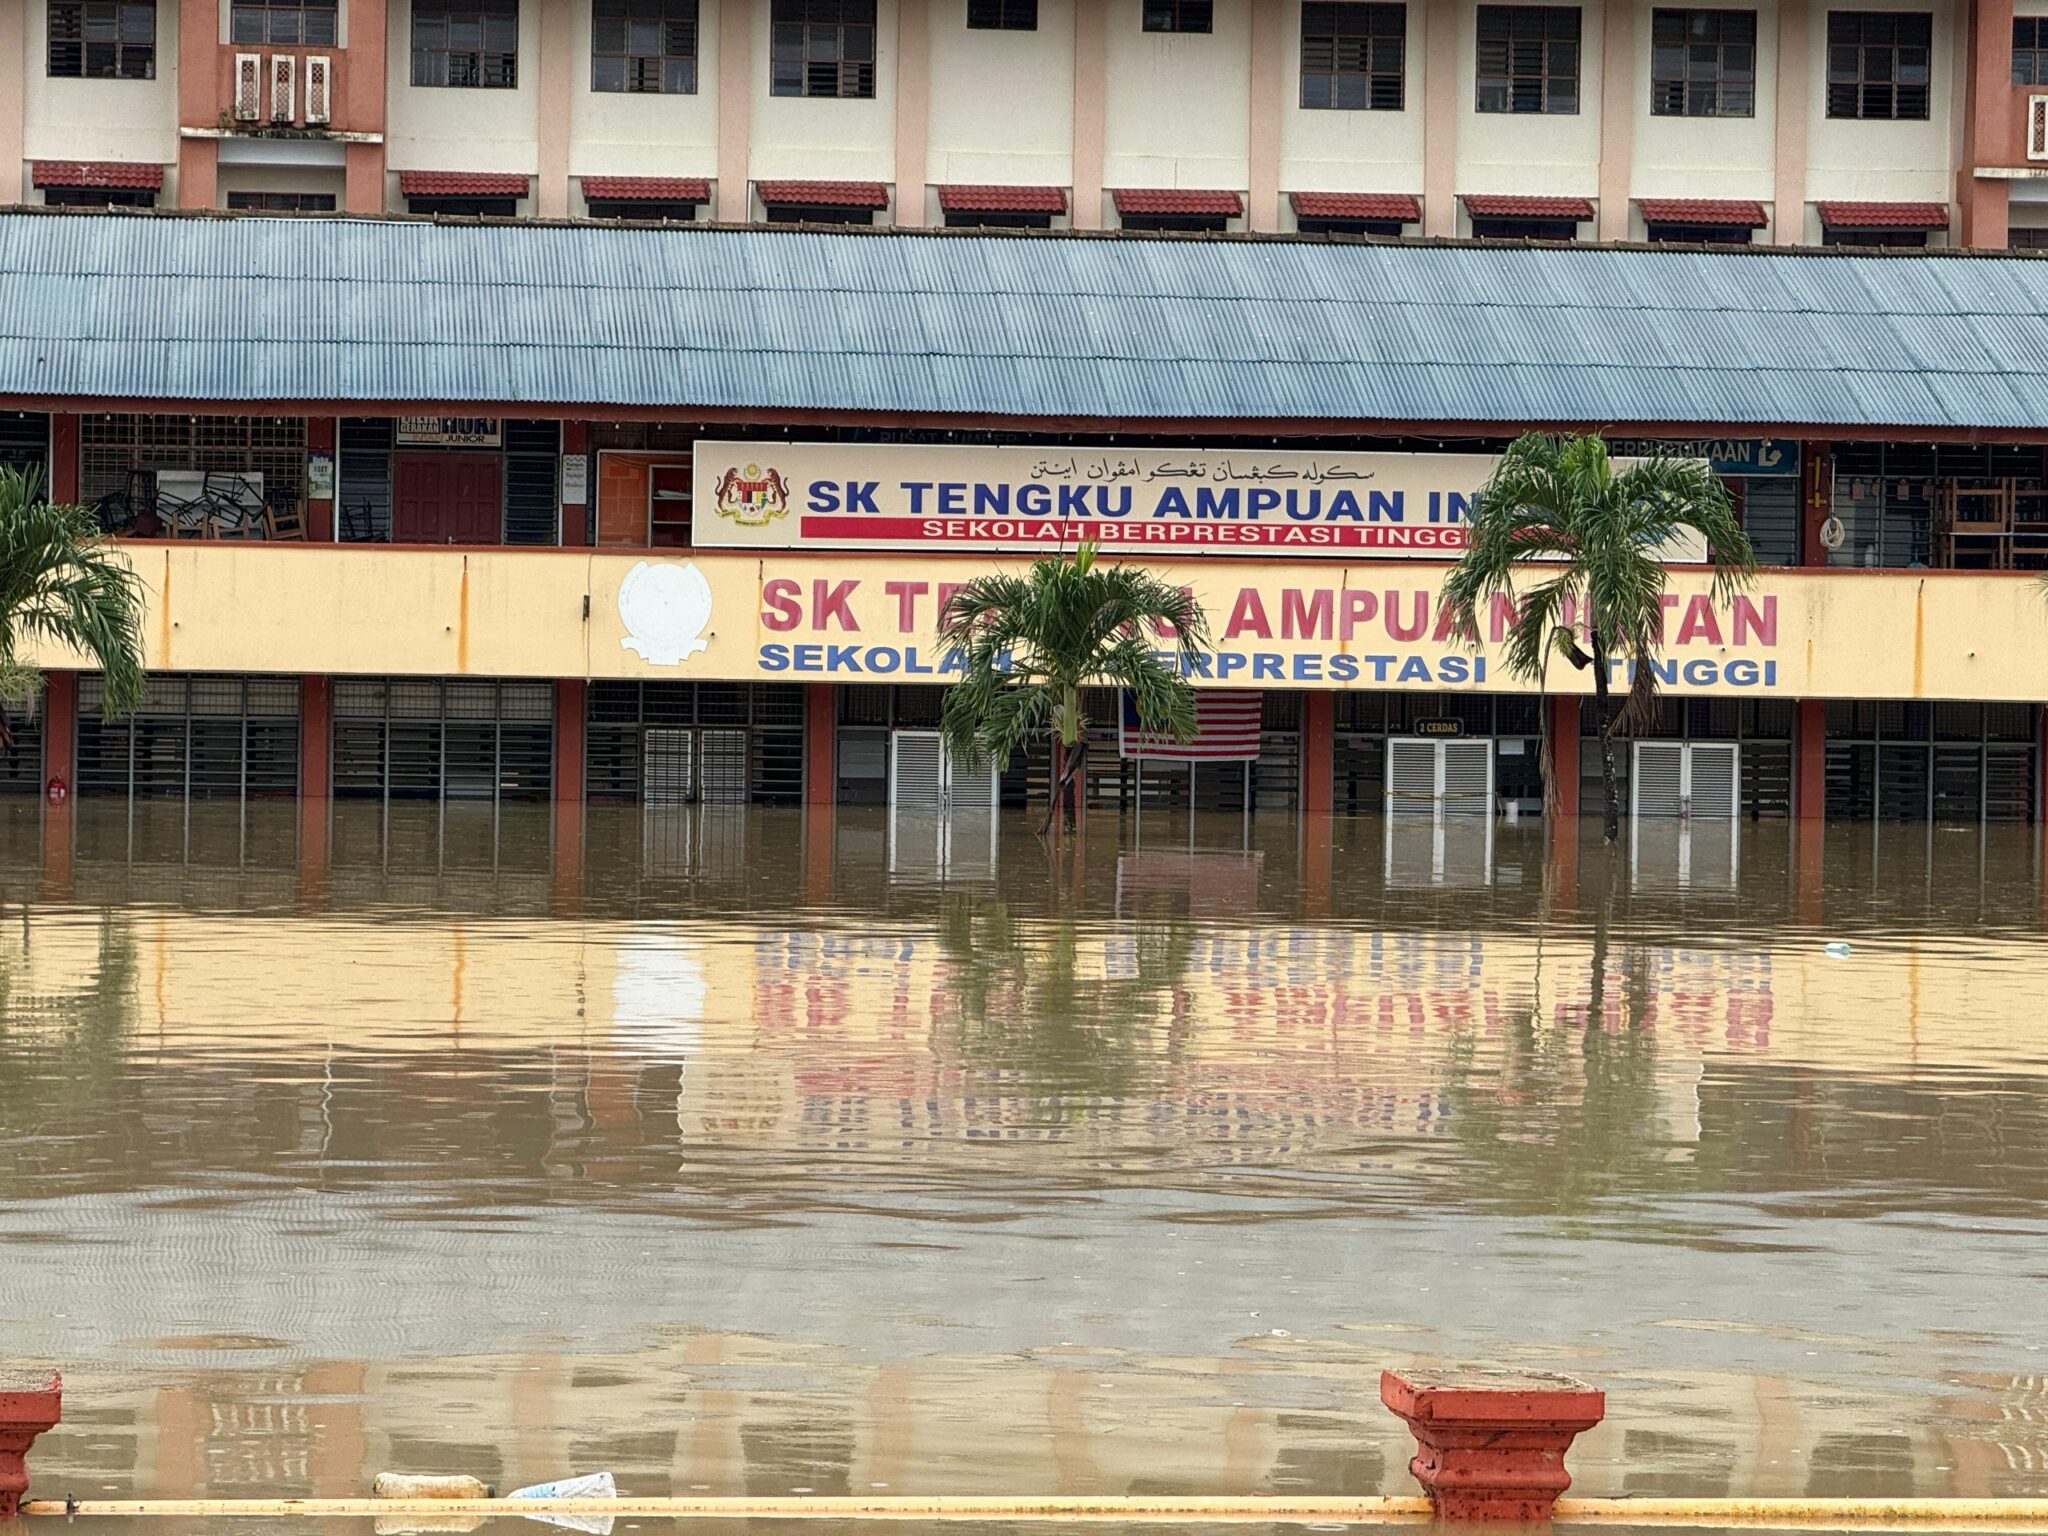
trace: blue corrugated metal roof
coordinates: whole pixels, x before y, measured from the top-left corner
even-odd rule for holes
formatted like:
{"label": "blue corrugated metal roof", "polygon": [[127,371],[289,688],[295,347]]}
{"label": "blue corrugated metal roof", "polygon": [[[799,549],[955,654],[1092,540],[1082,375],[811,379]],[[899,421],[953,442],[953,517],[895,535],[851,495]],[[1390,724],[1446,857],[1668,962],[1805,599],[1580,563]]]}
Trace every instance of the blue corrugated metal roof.
{"label": "blue corrugated metal roof", "polygon": [[2048,260],[1601,249],[888,235],[21,213],[0,216],[0,397],[649,407],[1045,417],[1724,425],[2048,430]]}

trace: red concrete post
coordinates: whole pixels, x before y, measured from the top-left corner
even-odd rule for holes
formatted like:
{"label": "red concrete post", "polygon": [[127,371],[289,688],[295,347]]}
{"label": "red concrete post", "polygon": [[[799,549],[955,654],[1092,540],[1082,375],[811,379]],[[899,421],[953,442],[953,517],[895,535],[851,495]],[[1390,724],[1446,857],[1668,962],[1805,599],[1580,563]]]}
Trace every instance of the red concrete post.
{"label": "red concrete post", "polygon": [[48,473],[48,494],[51,501],[60,504],[75,504],[79,499],[80,476],[80,451],[79,418],[76,414],[59,414],[50,417],[50,459]]}
{"label": "red concrete post", "polygon": [[1544,787],[1546,816],[1576,820],[1580,809],[1581,700],[1576,696],[1554,696],[1549,701],[1546,729],[1549,737],[1551,774]]}
{"label": "red concrete post", "polygon": [[80,674],[73,671],[51,671],[46,676],[42,701],[45,791],[53,790],[61,779],[64,792],[62,796],[45,795],[45,804],[67,800],[76,793],[76,740]]}
{"label": "red concrete post", "polygon": [[1334,789],[1334,695],[1327,691],[1313,691],[1303,696],[1300,747],[1300,809],[1304,816],[1328,815],[1332,810]]}
{"label": "red concrete post", "polygon": [[[327,462],[332,492],[334,478],[338,473],[337,446],[337,418],[315,416],[307,420],[307,457],[324,456]],[[335,537],[334,496],[314,498],[309,489],[305,512],[305,537],[310,542],[333,542]]]}
{"label": "red concrete post", "polygon": [[833,806],[836,802],[836,750],[837,692],[835,684],[806,684],[806,717],[804,783],[803,801],[806,806]]}
{"label": "red concrete post", "polygon": [[1802,821],[1818,821],[1825,816],[1825,703],[1819,700],[1799,700],[1795,707],[1794,815]]}
{"label": "red concrete post", "polygon": [[1445,1371],[1382,1372],[1381,1401],[1407,1423],[1419,1446],[1409,1470],[1424,1487],[1440,1519],[1474,1521],[1541,1521],[1549,1518],[1557,1498],[1571,1485],[1564,1458],[1575,1436],[1601,1422],[1605,1394],[1574,1378],[1547,1373],[1456,1369]]}
{"label": "red concrete post", "polygon": [[0,1373],[0,1520],[13,1518],[30,1483],[25,1456],[38,1436],[54,1427],[61,1419],[62,1382],[55,1372]]}
{"label": "red concrete post", "polygon": [[[562,425],[563,484],[566,493],[573,482],[581,488],[579,499],[571,501],[565,493],[561,507],[561,544],[566,547],[590,547],[593,541],[592,497],[594,477],[588,474],[589,423],[581,421],[564,421]],[[572,459],[582,461],[582,468],[572,471],[569,464]]]}
{"label": "red concrete post", "polygon": [[587,681],[579,678],[563,678],[554,683],[554,749],[553,798],[557,801],[582,802],[585,796],[586,723]]}

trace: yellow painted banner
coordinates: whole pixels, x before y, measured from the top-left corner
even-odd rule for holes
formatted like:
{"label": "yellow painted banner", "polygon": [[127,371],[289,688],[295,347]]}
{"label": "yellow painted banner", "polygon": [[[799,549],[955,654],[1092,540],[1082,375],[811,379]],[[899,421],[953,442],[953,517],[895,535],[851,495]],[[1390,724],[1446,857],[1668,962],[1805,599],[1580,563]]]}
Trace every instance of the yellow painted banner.
{"label": "yellow painted banner", "polygon": [[[935,638],[938,609],[957,585],[991,569],[1028,569],[1025,558],[535,550],[461,550],[172,544],[129,546],[149,589],[148,662],[155,669],[304,673],[941,683],[953,673]],[[2033,577],[2007,573],[1772,571],[1730,603],[1712,601],[1702,572],[1672,571],[1659,669],[1668,691],[1692,695],[2033,701],[2048,698],[2048,604]],[[1451,632],[1438,594],[1447,566],[1414,562],[1280,564],[1208,558],[1153,566],[1197,595],[1209,618],[1213,641],[1191,672],[1198,685],[1272,688],[1533,691],[1502,664],[1505,606],[1483,613],[1477,647]],[[1547,682],[1551,692],[1590,691],[1590,676],[1557,662]],[[76,658],[46,653],[45,665],[76,665]]]}

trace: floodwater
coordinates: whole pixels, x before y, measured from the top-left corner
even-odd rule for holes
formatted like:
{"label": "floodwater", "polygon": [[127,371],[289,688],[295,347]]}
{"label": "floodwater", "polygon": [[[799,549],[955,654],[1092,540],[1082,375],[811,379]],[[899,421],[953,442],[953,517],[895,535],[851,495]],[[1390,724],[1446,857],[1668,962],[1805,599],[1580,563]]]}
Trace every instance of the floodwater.
{"label": "floodwater", "polygon": [[2048,954],[2039,833],[2031,827],[1658,828],[1613,853],[1538,826],[1095,816],[1080,851],[1050,860],[1020,813],[998,827],[891,826],[884,811],[589,810],[581,853],[542,807],[336,805],[322,851],[291,805],[85,803],[45,844],[33,804],[0,813],[0,1358],[64,1369],[67,1419],[31,1459],[39,1493],[118,1496],[355,1495],[379,1469],[471,1473],[501,1487],[605,1467],[637,1493],[1406,1493],[1405,1434],[1376,1401],[1382,1367],[1452,1360],[1577,1372],[1609,1390],[1609,1419],[1572,1456],[1580,1493],[2048,1496]]}

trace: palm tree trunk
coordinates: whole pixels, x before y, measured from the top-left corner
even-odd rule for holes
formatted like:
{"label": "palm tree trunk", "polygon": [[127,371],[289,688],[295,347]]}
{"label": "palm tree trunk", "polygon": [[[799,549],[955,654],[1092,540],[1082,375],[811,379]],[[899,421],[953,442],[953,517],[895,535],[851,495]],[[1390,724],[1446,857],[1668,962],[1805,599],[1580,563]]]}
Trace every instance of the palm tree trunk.
{"label": "palm tree trunk", "polygon": [[1078,738],[1070,754],[1072,766],[1070,771],[1072,802],[1072,823],[1078,835],[1085,831],[1085,805],[1087,778],[1087,765],[1088,743],[1083,735]]}
{"label": "palm tree trunk", "polygon": [[1619,806],[1612,734],[1614,723],[1609,694],[1609,669],[1606,648],[1597,637],[1593,637],[1592,644],[1596,706],[1596,720],[1600,744],[1603,798],[1603,839],[1609,846],[1617,841],[1619,832]]}

